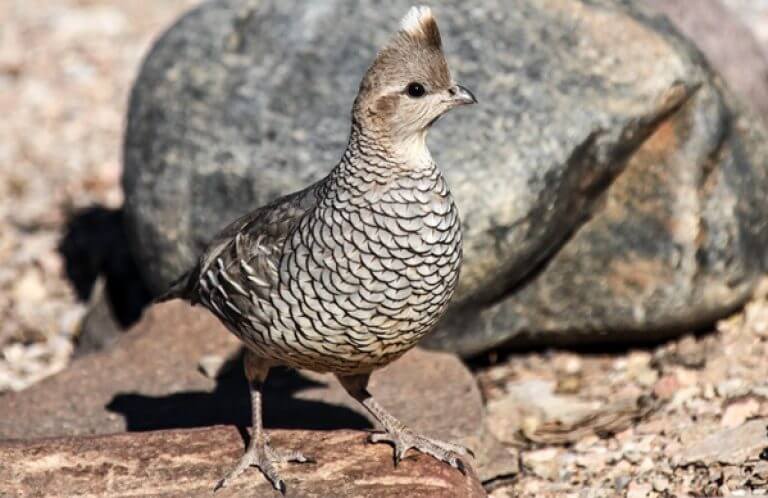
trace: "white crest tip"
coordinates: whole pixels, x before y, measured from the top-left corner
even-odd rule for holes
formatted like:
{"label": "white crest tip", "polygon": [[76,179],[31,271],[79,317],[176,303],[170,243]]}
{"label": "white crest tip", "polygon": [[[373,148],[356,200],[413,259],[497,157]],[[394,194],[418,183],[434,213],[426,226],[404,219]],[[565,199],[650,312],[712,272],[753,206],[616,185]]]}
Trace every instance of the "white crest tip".
{"label": "white crest tip", "polygon": [[412,34],[418,34],[423,31],[423,27],[429,20],[433,19],[432,10],[427,6],[412,6],[401,22],[401,29]]}

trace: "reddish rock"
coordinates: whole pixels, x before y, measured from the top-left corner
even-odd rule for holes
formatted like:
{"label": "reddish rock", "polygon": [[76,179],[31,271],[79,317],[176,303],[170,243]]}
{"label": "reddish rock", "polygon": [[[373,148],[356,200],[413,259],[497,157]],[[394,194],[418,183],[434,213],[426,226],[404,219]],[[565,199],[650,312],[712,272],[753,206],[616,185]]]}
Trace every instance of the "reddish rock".
{"label": "reddish rock", "polygon": [[656,397],[662,400],[670,400],[681,387],[679,382],[677,376],[673,374],[669,374],[659,379],[653,386],[653,392]]}
{"label": "reddish rock", "polygon": [[[240,362],[238,341],[209,313],[177,301],[150,308],[137,326],[120,338],[114,348],[77,359],[69,369],[25,391],[0,396],[0,439],[23,439],[227,425],[250,426],[249,400]],[[459,441],[473,448],[477,456],[476,465],[483,480],[517,472],[517,463],[486,430],[482,400],[474,378],[458,358],[450,354],[428,352],[416,349],[373,376],[370,389],[380,402],[413,428],[437,437]],[[374,426],[363,408],[348,396],[333,376],[276,369],[269,377],[265,394],[265,424],[267,428],[308,429],[364,429]],[[211,379],[199,371],[200,359],[212,355],[231,359],[217,379]]]}
{"label": "reddish rock", "polygon": [[[213,487],[235,462],[243,450],[243,441],[235,428],[219,426],[201,429],[160,431],[102,436],[57,438],[30,442],[0,442],[0,496],[129,496],[184,497],[211,496]],[[314,432],[282,430],[271,432],[274,444],[282,448],[299,449],[317,458],[317,463],[286,465],[281,473],[286,482],[288,497],[364,496],[369,497],[482,497],[486,495],[480,483],[471,471],[466,475],[432,458],[414,453],[394,468],[390,446],[365,444],[365,434],[351,431]],[[280,496],[255,468],[247,471],[231,486],[216,493],[215,497],[252,496],[265,497]]]}
{"label": "reddish rock", "polygon": [[763,418],[752,420],[736,428],[726,428],[720,431],[706,433],[700,438],[695,439],[687,444],[679,454],[673,457],[674,462],[677,466],[696,465],[711,465],[715,463],[734,465],[744,465],[748,463],[755,463],[759,461],[761,452],[768,446],[768,434],[766,430],[768,419]]}

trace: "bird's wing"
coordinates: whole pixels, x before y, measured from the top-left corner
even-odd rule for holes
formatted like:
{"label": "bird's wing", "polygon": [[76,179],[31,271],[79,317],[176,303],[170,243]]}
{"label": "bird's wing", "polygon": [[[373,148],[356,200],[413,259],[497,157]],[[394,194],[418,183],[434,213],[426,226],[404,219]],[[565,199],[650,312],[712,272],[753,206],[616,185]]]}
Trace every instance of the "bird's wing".
{"label": "bird's wing", "polygon": [[189,297],[192,302],[201,302],[230,324],[247,322],[250,328],[263,329],[268,326],[269,312],[269,295],[278,282],[278,269],[285,241],[304,214],[317,204],[317,184],[302,191],[283,197],[236,220],[219,233],[212,241],[190,277],[191,291]]}

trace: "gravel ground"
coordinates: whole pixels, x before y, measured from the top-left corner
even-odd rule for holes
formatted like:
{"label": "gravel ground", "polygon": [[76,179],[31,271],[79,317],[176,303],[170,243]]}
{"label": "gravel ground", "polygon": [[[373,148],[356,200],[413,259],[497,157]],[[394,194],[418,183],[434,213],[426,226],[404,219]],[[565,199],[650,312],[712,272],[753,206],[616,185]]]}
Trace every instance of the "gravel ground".
{"label": "gravel ground", "polygon": [[523,471],[516,482],[493,489],[491,497],[663,497],[768,495],[768,319],[768,281],[745,311],[718,323],[716,330],[696,336],[689,335],[655,348],[601,353],[582,353],[558,351],[513,355],[477,372],[487,403],[492,431],[506,444],[518,448]]}
{"label": "gravel ground", "polygon": [[5,117],[0,120],[0,391],[22,388],[65,367],[72,351],[71,341],[86,308],[66,277],[66,264],[57,247],[66,234],[68,221],[79,210],[91,206],[118,207],[122,201],[119,185],[122,126],[130,85],[142,57],[153,39],[183,10],[196,2],[189,0],[145,0],[128,2],[116,0],[47,0],[43,3],[20,0],[0,0],[0,113]]}
{"label": "gravel ground", "polygon": [[[719,323],[715,330],[646,349],[598,352],[548,351],[495,357],[476,369],[496,435],[519,452],[524,472],[513,482],[496,482],[491,496],[657,497],[768,494],[768,450],[768,360],[768,288],[765,284],[745,311]],[[28,0],[0,0],[0,111],[6,117],[0,121],[0,391],[19,390],[67,366],[72,350],[72,342],[86,307],[82,290],[76,291],[67,277],[68,266],[58,247],[77,211],[90,207],[118,208],[122,201],[119,187],[121,131],[130,83],[152,39],[195,0],[47,0],[44,8],[30,8]],[[725,0],[754,31],[768,52],[768,0]]]}

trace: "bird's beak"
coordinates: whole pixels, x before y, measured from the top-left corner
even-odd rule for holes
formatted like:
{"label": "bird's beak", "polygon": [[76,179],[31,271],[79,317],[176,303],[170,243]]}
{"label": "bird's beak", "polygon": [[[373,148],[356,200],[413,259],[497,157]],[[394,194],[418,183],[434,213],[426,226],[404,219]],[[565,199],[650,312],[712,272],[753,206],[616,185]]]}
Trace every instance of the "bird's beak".
{"label": "bird's beak", "polygon": [[474,94],[469,90],[461,85],[455,84],[449,89],[449,93],[451,97],[450,101],[454,106],[475,104],[478,102]]}

